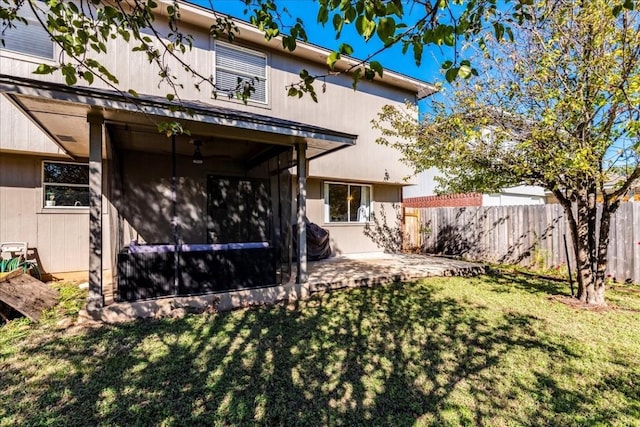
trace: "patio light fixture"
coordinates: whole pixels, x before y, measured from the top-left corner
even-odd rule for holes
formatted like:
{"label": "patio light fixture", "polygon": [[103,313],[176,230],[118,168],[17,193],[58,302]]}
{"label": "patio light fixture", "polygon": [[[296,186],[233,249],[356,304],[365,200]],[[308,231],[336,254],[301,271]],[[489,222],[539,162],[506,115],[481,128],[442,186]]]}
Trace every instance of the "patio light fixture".
{"label": "patio light fixture", "polygon": [[202,164],[203,162],[203,158],[202,154],[200,150],[200,146],[202,145],[202,141],[200,140],[193,140],[192,143],[194,144],[195,148],[192,159],[193,164]]}

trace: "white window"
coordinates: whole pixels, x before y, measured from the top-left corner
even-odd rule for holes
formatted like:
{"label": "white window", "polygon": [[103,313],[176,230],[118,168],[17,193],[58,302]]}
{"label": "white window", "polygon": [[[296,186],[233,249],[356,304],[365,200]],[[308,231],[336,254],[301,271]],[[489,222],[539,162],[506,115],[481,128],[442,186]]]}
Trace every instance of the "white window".
{"label": "white window", "polygon": [[43,164],[43,205],[46,207],[88,207],[90,195],[89,190],[89,164],[44,161]]}
{"label": "white window", "polygon": [[251,93],[250,100],[263,103],[267,103],[267,58],[264,54],[228,44],[217,42],[215,46],[215,81],[218,91],[228,93],[234,93],[240,89],[245,83],[251,83],[256,91]]}
{"label": "white window", "polygon": [[[34,14],[27,1],[20,8],[19,14],[27,21],[27,24],[14,20],[15,27],[6,29],[0,36],[4,43],[4,47],[0,42],[0,49],[8,50],[49,59],[53,59],[54,55],[54,46],[49,34],[42,26]],[[36,7],[41,7],[45,4],[41,2],[37,2]],[[41,16],[44,21],[46,19]]]}
{"label": "white window", "polygon": [[339,183],[324,183],[325,222],[369,222],[372,212],[371,191],[371,185]]}

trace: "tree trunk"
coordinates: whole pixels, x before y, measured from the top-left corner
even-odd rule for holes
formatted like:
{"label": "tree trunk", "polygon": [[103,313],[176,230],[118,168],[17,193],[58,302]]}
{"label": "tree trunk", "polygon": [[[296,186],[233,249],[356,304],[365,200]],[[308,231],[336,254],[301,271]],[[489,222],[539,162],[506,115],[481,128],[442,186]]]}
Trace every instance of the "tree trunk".
{"label": "tree trunk", "polygon": [[577,297],[583,302],[588,302],[588,300],[593,298],[593,275],[591,257],[592,252],[590,245],[591,240],[589,221],[591,216],[586,191],[580,193],[577,199],[576,229],[577,234],[573,239],[577,268],[578,290]]}
{"label": "tree trunk", "polygon": [[615,213],[620,203],[617,201],[610,205],[609,201],[606,197],[603,204],[602,213],[600,219],[600,227],[597,257],[597,264],[595,286],[596,300],[596,304],[605,305],[606,270],[608,265],[608,249],[610,230],[611,216]]}
{"label": "tree trunk", "polygon": [[575,217],[572,208],[572,203],[566,199],[562,204],[569,223],[570,232],[576,260],[578,291],[577,296],[580,301],[592,305],[605,305],[605,275],[607,264],[607,251],[609,235],[610,213],[608,209],[603,209],[603,214],[600,219],[600,232],[596,243],[596,232],[595,225],[597,221],[597,206],[594,198],[585,191],[578,194],[576,202],[577,208]]}

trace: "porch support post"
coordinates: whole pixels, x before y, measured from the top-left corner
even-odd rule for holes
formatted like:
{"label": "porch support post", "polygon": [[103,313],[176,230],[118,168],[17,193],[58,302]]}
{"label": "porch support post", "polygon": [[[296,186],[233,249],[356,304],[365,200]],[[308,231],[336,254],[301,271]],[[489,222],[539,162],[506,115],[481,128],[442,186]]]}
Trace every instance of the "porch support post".
{"label": "porch support post", "polygon": [[172,154],[172,166],[171,189],[172,212],[171,221],[171,226],[174,246],[173,255],[173,293],[176,297],[179,293],[180,256],[179,249],[180,240],[178,230],[177,203],[177,165],[176,142],[176,137],[174,133],[171,138]]}
{"label": "porch support post", "polygon": [[298,186],[297,209],[297,230],[298,234],[297,257],[297,283],[305,283],[308,281],[307,266],[307,252],[306,229],[306,182],[307,172],[306,143],[299,143],[296,145],[297,161],[297,174]]}
{"label": "porch support post", "polygon": [[86,116],[89,124],[89,188],[90,192],[89,227],[89,291],[87,303],[87,311],[104,307],[104,297],[102,285],[103,277],[102,242],[102,165],[103,127],[104,119],[100,113],[91,112]]}

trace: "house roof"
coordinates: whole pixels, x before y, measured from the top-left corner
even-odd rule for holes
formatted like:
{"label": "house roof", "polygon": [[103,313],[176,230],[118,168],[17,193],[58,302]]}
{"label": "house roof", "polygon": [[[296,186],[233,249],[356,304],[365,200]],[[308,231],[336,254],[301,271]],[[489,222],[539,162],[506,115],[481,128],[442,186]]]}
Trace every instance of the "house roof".
{"label": "house roof", "polygon": [[260,144],[291,146],[297,143],[306,143],[308,158],[312,159],[341,148],[355,144],[358,135],[350,134],[297,122],[208,104],[197,101],[182,100],[182,111],[175,111],[176,105],[163,97],[147,95],[134,96],[118,91],[60,84],[0,74],[0,91],[5,93],[18,107],[24,111],[59,145],[73,157],[88,157],[88,135],[87,114],[93,110],[99,110],[107,124],[116,129],[123,126],[141,132],[158,137],[158,130],[149,124],[150,120],[157,123],[168,119],[181,121],[195,137],[212,138],[219,142],[237,143],[238,140]]}
{"label": "house roof", "polygon": [[[332,50],[307,42],[297,41],[295,50],[291,52],[284,50],[282,46],[281,37],[277,37],[267,41],[263,32],[251,24],[238,18],[233,19],[240,31],[238,39],[265,46],[281,51],[293,56],[312,61],[326,67],[326,59]],[[432,84],[389,69],[385,69],[382,77],[376,76],[375,81],[406,90],[414,93],[417,99],[422,99],[436,92],[437,88]],[[181,20],[188,22],[200,27],[209,28],[214,17],[214,13],[210,9],[184,0],[179,0]],[[344,71],[350,67],[359,64],[361,60],[343,55],[335,65],[335,71]],[[166,15],[167,6],[173,6],[173,0],[160,0],[158,9],[159,13]]]}

